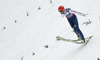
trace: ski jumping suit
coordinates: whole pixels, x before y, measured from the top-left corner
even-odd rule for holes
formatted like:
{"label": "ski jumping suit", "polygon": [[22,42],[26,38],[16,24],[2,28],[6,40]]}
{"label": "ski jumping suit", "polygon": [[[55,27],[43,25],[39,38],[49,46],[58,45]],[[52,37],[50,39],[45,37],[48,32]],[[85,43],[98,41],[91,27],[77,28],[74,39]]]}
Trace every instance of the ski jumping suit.
{"label": "ski jumping suit", "polygon": [[63,17],[63,15],[67,18],[70,25],[72,27],[78,38],[81,38],[85,43],[85,39],[83,34],[79,28],[78,21],[76,15],[73,13],[77,13],[81,15],[82,15],[82,13],[74,11],[69,8],[65,9],[65,12],[60,14],[62,14]]}

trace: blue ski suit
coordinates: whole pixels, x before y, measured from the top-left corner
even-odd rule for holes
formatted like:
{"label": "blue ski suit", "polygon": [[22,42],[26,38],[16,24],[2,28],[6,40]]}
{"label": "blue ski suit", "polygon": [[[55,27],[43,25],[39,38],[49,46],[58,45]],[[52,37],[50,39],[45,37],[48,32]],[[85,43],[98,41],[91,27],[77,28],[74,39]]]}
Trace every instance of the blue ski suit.
{"label": "blue ski suit", "polygon": [[64,15],[66,18],[67,18],[70,25],[72,27],[78,38],[81,38],[85,43],[85,39],[83,34],[79,28],[79,26],[77,18],[75,14],[73,13],[77,13],[82,15],[82,13],[74,11],[69,8],[65,9],[65,12],[60,14]]}
{"label": "blue ski suit", "polygon": [[67,18],[69,23],[73,29],[79,39],[80,36],[81,39],[85,41],[85,39],[83,35],[83,34],[79,28],[78,22],[77,18],[75,14],[72,14],[74,15],[70,18]]}

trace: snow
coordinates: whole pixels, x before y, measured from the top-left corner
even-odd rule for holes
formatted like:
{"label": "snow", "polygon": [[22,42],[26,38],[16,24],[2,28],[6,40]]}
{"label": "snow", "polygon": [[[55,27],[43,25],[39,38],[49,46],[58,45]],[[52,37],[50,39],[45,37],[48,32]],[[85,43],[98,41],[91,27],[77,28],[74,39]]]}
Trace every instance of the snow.
{"label": "snow", "polygon": [[[100,47],[99,49],[100,42],[99,38],[100,34],[100,27],[99,29],[100,23],[100,3],[99,5],[100,0],[78,0],[0,0],[0,60],[97,60],[97,58],[100,58]],[[58,11],[58,7],[59,5],[63,5],[72,9],[89,15],[85,17],[77,15],[80,27],[80,28],[85,36],[86,37],[93,35],[93,37],[87,45],[76,44],[68,42],[60,41],[56,41],[56,36],[59,36],[57,35],[70,39],[77,39],[76,35],[75,34],[69,24],[66,18],[61,16],[59,12]],[[89,21],[90,19],[91,23],[92,24],[86,25],[81,25],[85,22]],[[48,48],[44,47],[47,46],[48,46]],[[38,9],[40,6],[40,10]],[[52,3],[49,2],[52,1]],[[26,15],[29,14],[28,16]],[[16,24],[15,22],[16,20]]]}

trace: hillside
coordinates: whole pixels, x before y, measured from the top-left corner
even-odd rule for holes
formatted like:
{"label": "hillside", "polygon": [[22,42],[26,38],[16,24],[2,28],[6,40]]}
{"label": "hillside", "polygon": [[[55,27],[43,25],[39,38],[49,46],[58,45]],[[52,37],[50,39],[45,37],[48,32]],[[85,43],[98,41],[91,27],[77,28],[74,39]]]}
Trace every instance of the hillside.
{"label": "hillside", "polygon": [[[100,42],[99,38],[100,34],[100,27],[99,29],[100,23],[100,7],[99,0],[77,0],[9,0],[0,0],[0,40],[0,60],[98,60],[96,59],[100,58],[100,47],[99,49]],[[85,37],[87,37],[93,35],[93,37],[89,42],[87,45],[77,44],[72,43],[68,42],[60,41],[56,41],[56,36],[61,36],[65,38],[72,39],[77,39],[77,37],[70,26],[66,18],[61,16],[61,15],[58,11],[58,6],[60,5],[64,5],[67,9],[67,7],[77,11],[81,12],[85,14],[89,14],[85,17],[75,14],[77,15],[80,27]],[[88,22],[92,22],[88,24],[87,24]]]}

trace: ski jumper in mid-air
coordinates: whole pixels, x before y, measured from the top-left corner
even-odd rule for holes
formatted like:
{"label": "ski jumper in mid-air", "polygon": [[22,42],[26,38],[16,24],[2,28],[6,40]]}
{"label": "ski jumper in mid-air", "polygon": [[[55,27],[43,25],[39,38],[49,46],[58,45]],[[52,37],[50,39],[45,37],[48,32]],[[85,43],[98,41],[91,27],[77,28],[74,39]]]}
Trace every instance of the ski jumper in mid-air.
{"label": "ski jumper in mid-air", "polygon": [[76,34],[78,38],[78,39],[82,39],[82,42],[85,42],[85,39],[83,34],[79,28],[78,21],[76,15],[73,13],[81,14],[79,15],[85,16],[85,14],[72,10],[69,8],[64,8],[64,6],[60,6],[59,5],[58,10],[61,14],[61,15],[66,17],[70,25]]}

